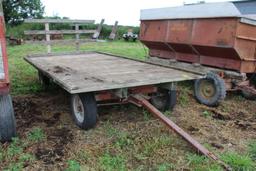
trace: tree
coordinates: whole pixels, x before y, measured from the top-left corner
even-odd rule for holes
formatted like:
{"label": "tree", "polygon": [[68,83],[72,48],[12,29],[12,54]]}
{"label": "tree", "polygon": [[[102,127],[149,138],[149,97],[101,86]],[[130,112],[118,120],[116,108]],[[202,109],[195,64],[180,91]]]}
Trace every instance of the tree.
{"label": "tree", "polygon": [[11,25],[17,25],[21,23],[27,18],[42,18],[44,13],[44,7],[40,0],[3,0],[3,7],[6,24],[7,23]]}

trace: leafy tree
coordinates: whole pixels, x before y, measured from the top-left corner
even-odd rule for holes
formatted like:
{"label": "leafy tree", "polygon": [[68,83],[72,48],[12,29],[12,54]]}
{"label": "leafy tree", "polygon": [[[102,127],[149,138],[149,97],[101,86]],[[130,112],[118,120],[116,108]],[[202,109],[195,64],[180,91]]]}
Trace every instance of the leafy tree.
{"label": "leafy tree", "polygon": [[3,7],[5,18],[6,23],[13,25],[17,25],[21,23],[27,18],[42,18],[44,13],[44,7],[40,0],[3,0]]}

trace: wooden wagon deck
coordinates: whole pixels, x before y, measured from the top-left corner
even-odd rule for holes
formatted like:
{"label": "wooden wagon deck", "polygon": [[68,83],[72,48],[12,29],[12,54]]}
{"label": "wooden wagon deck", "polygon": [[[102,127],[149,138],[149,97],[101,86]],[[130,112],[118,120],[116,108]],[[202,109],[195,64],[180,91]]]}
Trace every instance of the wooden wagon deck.
{"label": "wooden wagon deck", "polygon": [[79,93],[92,92],[125,88],[152,85],[196,79],[201,76],[190,73],[169,68],[126,58],[97,52],[86,52],[86,53],[50,55],[42,55],[26,57],[25,60],[52,79],[58,84],[72,94]]}

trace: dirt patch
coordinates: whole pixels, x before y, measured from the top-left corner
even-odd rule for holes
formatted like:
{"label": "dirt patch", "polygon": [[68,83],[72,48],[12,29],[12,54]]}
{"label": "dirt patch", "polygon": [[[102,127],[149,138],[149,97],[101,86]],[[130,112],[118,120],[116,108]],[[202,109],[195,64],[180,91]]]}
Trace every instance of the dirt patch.
{"label": "dirt patch", "polygon": [[[13,103],[16,116],[18,130],[22,129],[23,128],[30,128],[37,124],[38,123],[45,123],[48,127],[56,124],[60,118],[61,114],[62,113],[57,111],[55,112],[49,110],[53,107],[48,108],[51,102],[51,99],[54,100],[51,96],[50,99],[41,99],[36,96],[27,96],[25,97],[17,97],[13,99]],[[58,109],[58,107],[55,108]]]}
{"label": "dirt patch", "polygon": [[43,161],[44,164],[49,165],[49,164],[53,165],[57,162],[63,162],[61,161],[65,160],[65,155],[67,152],[65,148],[66,148],[66,145],[73,142],[73,135],[70,129],[66,128],[58,128],[60,129],[48,130],[47,131],[47,144],[43,144],[36,148],[35,153],[36,158],[39,160]]}
{"label": "dirt patch", "polygon": [[66,68],[59,66],[55,66],[51,69],[46,70],[49,71],[50,71],[57,74],[65,73],[66,77],[67,76],[71,75],[71,73],[76,73],[76,71],[69,67],[64,67]]}
{"label": "dirt patch", "polygon": [[62,73],[68,71],[62,67],[58,66],[56,66],[53,68],[53,72],[56,73]]}

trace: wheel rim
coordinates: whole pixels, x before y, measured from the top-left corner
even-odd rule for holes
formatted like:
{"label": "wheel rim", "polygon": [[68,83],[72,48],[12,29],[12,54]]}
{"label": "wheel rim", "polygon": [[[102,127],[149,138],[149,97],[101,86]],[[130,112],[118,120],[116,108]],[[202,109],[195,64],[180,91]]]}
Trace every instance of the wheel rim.
{"label": "wheel rim", "polygon": [[75,116],[77,120],[81,123],[84,121],[84,107],[82,102],[79,96],[80,95],[75,95],[73,99],[73,107]]}
{"label": "wheel rim", "polygon": [[213,80],[211,80],[205,79],[201,81],[199,89],[200,89],[200,94],[203,98],[207,99],[211,99],[216,93],[216,88],[214,84]]}

